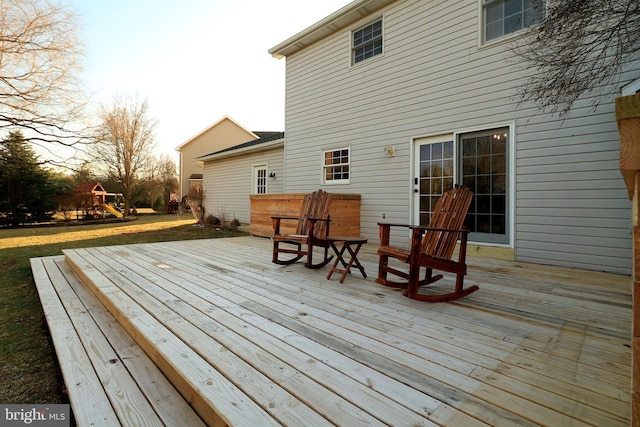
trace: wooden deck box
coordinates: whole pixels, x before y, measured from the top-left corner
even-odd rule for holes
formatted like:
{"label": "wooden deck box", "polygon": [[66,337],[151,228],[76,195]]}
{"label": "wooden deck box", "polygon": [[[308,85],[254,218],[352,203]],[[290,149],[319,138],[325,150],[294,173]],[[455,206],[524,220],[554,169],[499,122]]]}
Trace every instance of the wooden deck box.
{"label": "wooden deck box", "polygon": [[[267,194],[250,196],[250,232],[252,236],[273,237],[272,216],[288,216],[295,217],[299,215],[305,193],[295,193],[293,194]],[[330,211],[330,234],[344,236],[360,236],[360,210],[361,196],[357,194],[351,194],[331,193],[332,199]],[[295,221],[282,221],[281,230],[285,233],[295,232],[297,224]]]}

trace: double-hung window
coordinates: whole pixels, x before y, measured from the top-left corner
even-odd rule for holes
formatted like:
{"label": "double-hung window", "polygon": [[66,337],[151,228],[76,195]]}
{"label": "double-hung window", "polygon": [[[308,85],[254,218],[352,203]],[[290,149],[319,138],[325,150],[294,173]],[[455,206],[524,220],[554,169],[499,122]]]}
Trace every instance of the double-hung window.
{"label": "double-hung window", "polygon": [[338,149],[326,150],[323,151],[323,182],[326,184],[342,184],[349,183],[350,175],[350,148],[347,147]]}
{"label": "double-hung window", "polygon": [[544,10],[545,0],[482,0],[483,18],[483,39],[485,42],[500,38],[527,28],[540,23],[544,17]]}
{"label": "double-hung window", "polygon": [[357,64],[372,57],[380,55],[383,53],[383,20],[380,18],[374,22],[360,28],[352,33],[352,63]]}

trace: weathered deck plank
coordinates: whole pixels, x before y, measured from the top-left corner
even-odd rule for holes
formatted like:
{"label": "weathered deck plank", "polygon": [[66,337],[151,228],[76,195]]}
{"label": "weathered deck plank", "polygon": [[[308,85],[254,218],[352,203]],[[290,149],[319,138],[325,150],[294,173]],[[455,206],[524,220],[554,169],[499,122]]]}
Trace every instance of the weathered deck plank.
{"label": "weathered deck plank", "polygon": [[30,260],[35,281],[38,285],[38,291],[44,313],[52,333],[52,339],[56,353],[61,362],[61,369],[66,381],[71,403],[74,410],[74,416],[79,425],[88,425],[104,423],[111,425],[119,425],[118,417],[112,407],[106,392],[93,368],[92,362],[84,347],[80,338],[55,289],[43,264],[42,258]]}
{"label": "weathered deck plank", "polygon": [[[142,340],[142,346],[170,379],[183,369],[193,371],[194,379],[178,380],[177,386],[207,421],[243,425],[250,420],[290,425],[376,425],[628,425],[630,417],[630,330],[631,308],[629,278],[584,271],[472,258],[467,280],[480,286],[479,292],[453,303],[431,304],[406,299],[398,292],[352,274],[342,285],[336,280],[325,280],[326,272],[306,269],[302,265],[280,266],[270,263],[270,240],[245,237],[241,238],[108,247],[65,251],[66,255],[128,332]],[[367,245],[359,258],[372,277],[377,269],[374,245]],[[227,391],[222,402],[207,381]],[[441,285],[450,289],[453,278],[446,276]],[[236,414],[245,411],[251,414],[248,419]],[[240,418],[225,418],[228,412]],[[207,404],[218,409],[206,411]]]}
{"label": "weathered deck plank", "polygon": [[162,316],[167,310],[156,304],[149,313],[138,301],[146,296],[143,291],[138,291],[135,299],[118,287],[118,272],[113,268],[121,268],[116,265],[111,267],[97,259],[87,250],[71,251],[82,256],[71,257],[67,253],[67,260],[75,270],[83,275],[83,279],[119,322],[145,351],[208,424],[215,425],[278,425],[275,421],[220,372],[214,369],[186,342],[172,332],[169,321],[180,321],[177,315],[169,313],[160,321],[154,316]]}
{"label": "weathered deck plank", "polygon": [[[309,356],[301,354],[284,342],[275,343],[273,337],[257,333],[257,329],[250,329],[241,318],[225,313],[234,309],[234,302],[222,299],[219,294],[208,292],[208,302],[196,294],[201,289],[193,289],[197,280],[189,276],[180,282],[181,292],[176,294],[175,283],[171,293],[151,284],[163,281],[150,270],[128,263],[128,256],[123,256],[123,249],[106,253],[105,257],[115,261],[128,268],[128,279],[141,288],[146,288],[154,301],[142,298],[140,292],[134,289],[129,290],[137,295],[136,301],[144,301],[149,310],[156,313],[168,308],[193,324],[173,329],[174,333],[198,348],[201,354],[216,354],[201,348],[203,344],[217,340],[229,354],[234,354],[248,365],[235,367],[239,362],[217,363],[215,367],[229,377],[233,371],[243,372],[243,378],[238,379],[236,383],[240,387],[247,382],[245,376],[252,377],[252,382],[267,378],[272,382],[268,388],[258,387],[254,390],[246,390],[256,401],[271,402],[267,410],[286,424],[291,424],[294,420],[283,418],[290,417],[297,409],[303,407],[299,402],[285,406],[277,405],[273,395],[276,383],[333,421],[343,425],[365,425],[375,423],[377,419],[389,424],[409,423],[416,425],[425,424],[425,419],[417,416],[412,419],[410,409],[388,404],[388,399],[382,399],[367,386],[350,383],[348,377],[336,375],[332,369],[326,369],[321,363],[310,363]],[[205,319],[198,310],[209,310],[212,304],[224,306],[224,310],[215,310],[215,318]],[[186,334],[201,334],[208,331],[209,336],[204,335],[202,340],[196,340]],[[318,425],[318,421],[307,420],[296,420],[303,425]],[[206,331],[198,331],[198,325],[217,325]],[[370,409],[371,415],[359,408],[366,404]],[[99,260],[93,259],[92,263],[98,266]],[[269,395],[261,395],[265,390],[269,390]],[[164,301],[164,308],[157,305]],[[257,371],[250,370],[252,365]],[[260,348],[254,343],[261,343]],[[210,363],[217,362],[211,358]],[[324,395],[324,399],[317,398]],[[239,336],[228,337],[234,334]]]}
{"label": "weathered deck plank", "polygon": [[[78,425],[115,425],[159,426],[164,425],[203,426],[203,422],[135,343],[84,285],[77,281],[63,257],[31,259],[32,267],[47,319],[53,319],[52,336],[61,365],[74,411],[74,416]],[[67,334],[60,335],[61,329],[53,326],[68,319]],[[67,353],[71,348],[75,348],[72,354]],[[69,341],[70,336],[74,336],[73,341]]]}

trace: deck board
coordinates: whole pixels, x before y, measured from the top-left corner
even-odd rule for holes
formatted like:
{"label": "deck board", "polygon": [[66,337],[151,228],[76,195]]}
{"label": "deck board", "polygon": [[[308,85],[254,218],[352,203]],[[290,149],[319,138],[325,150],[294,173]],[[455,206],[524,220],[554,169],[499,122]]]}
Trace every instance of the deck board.
{"label": "deck board", "polygon": [[[455,302],[432,304],[405,299],[400,292],[374,283],[377,262],[374,245],[364,245],[359,256],[370,277],[364,280],[357,272],[341,283],[326,279],[326,270],[309,270],[300,263],[284,267],[270,262],[271,242],[266,238],[243,237],[234,238],[65,250],[68,260],[128,332],[142,341],[142,346],[170,380],[183,368],[194,376],[175,385],[208,422],[229,424],[338,425],[629,425],[630,415],[630,333],[631,313],[630,278],[617,275],[496,260],[470,259],[467,283],[480,285],[480,291]],[[448,274],[437,286],[452,287],[454,278]]]}
{"label": "deck board", "polygon": [[66,334],[61,334],[61,328],[52,327],[52,337],[61,365],[74,411],[75,422],[79,425],[120,425],[155,426],[162,425],[203,426],[201,420],[160,372],[153,365],[135,343],[83,284],[77,280],[62,257],[31,259],[36,281],[47,318],[66,323]]}
{"label": "deck board", "polygon": [[[251,377],[253,382],[269,378],[274,383],[251,390],[246,390],[254,400],[271,403],[266,409],[284,423],[291,424],[294,420],[282,418],[295,412],[292,408],[304,407],[298,402],[284,406],[277,404],[273,394],[276,386],[282,387],[326,417],[342,425],[375,424],[377,419],[389,424],[397,425],[406,422],[417,425],[425,424],[424,418],[416,416],[412,419],[408,408],[399,408],[397,404],[389,404],[388,399],[382,399],[366,385],[357,384],[320,363],[311,363],[308,355],[299,352],[284,341],[276,342],[273,336],[262,334],[256,329],[247,328],[246,322],[240,316],[249,314],[236,302],[226,299],[222,291],[206,291],[211,283],[198,280],[187,273],[179,285],[184,292],[179,292],[180,302],[176,301],[177,295],[174,287],[173,293],[148,285],[171,277],[157,275],[142,266],[130,263],[121,249],[104,255],[129,269],[129,278],[141,288],[146,287],[157,302],[147,301],[149,311],[158,312],[157,301],[162,301],[182,318],[191,322],[193,326],[207,325],[201,339],[184,335],[188,333],[185,327],[173,329],[174,333],[181,335],[182,339],[196,343],[201,354],[217,354],[202,348],[203,344],[218,341],[222,347],[247,364],[241,367],[236,367],[229,361],[210,360],[211,364],[217,361],[216,369],[227,372],[228,377],[234,370]],[[210,308],[212,304],[223,308],[207,319],[201,312]],[[365,404],[370,406],[373,413],[369,415],[358,408]],[[318,425],[318,421],[307,420],[296,420],[303,425]],[[261,390],[269,390],[269,395],[260,395]],[[239,311],[245,311],[237,316],[233,314]],[[132,277],[131,271],[137,271],[136,275]],[[141,254],[134,254],[138,260]],[[208,326],[215,322],[215,327]],[[261,348],[254,344],[261,343]],[[207,299],[203,301],[203,293]],[[280,413],[275,412],[281,407]]]}
{"label": "deck board", "polygon": [[80,425],[100,424],[119,425],[117,415],[113,410],[107,394],[94,370],[90,357],[86,352],[79,336],[73,325],[71,318],[67,315],[64,305],[58,296],[43,263],[43,259],[32,259],[31,263],[35,281],[42,285],[38,286],[38,291],[46,318],[52,332],[52,339],[57,356],[67,363],[61,363],[62,372],[66,380],[76,420]]}

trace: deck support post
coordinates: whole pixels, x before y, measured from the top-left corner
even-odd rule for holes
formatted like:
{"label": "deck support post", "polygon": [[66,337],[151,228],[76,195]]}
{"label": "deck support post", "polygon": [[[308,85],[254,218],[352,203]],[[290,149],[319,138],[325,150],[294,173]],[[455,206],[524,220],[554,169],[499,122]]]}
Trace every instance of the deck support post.
{"label": "deck support post", "polygon": [[631,411],[631,426],[640,426],[640,221],[639,216],[640,206],[640,93],[616,98],[616,118],[621,141],[620,146],[620,167],[628,192],[629,197],[632,202],[633,246],[633,263],[632,284],[633,308],[632,331],[632,350]]}

